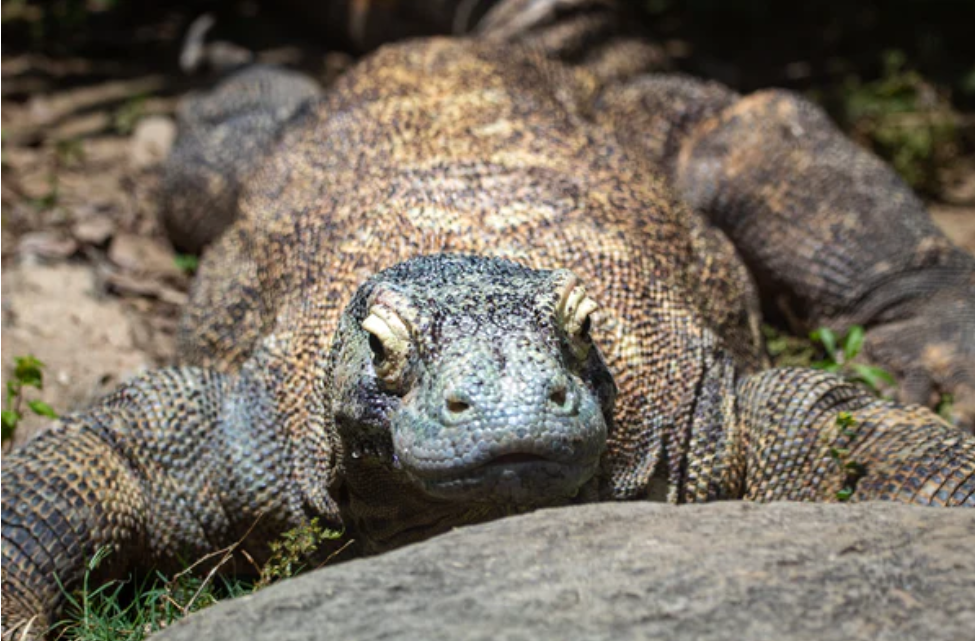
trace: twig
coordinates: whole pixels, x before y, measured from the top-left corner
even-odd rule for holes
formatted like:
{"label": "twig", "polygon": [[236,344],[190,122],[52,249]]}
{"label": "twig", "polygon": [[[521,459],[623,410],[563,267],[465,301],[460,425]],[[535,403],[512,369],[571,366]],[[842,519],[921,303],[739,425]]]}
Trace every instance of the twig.
{"label": "twig", "polygon": [[24,641],[33,638],[30,636],[30,632],[39,615],[35,614],[27,621],[23,628],[20,632],[20,641]]}
{"label": "twig", "polygon": [[189,566],[180,572],[173,576],[172,582],[180,578],[184,575],[190,572],[196,567],[207,560],[218,555],[231,551],[242,543],[251,533],[263,516],[261,512],[250,527],[238,541],[230,545],[205,555]]}
{"label": "twig", "polygon": [[234,550],[242,544],[249,536],[264,515],[260,513],[249,528],[241,538],[236,542],[222,549],[209,554],[199,559],[187,568],[174,576],[170,583],[171,584],[194,568],[208,559],[223,553],[223,558],[212,568],[186,605],[180,608],[184,615],[188,614],[193,604],[210,582],[217,571],[228,561],[232,559]]}
{"label": "twig", "polygon": [[350,539],[338,549],[323,560],[320,564],[316,566],[316,570],[322,567],[347,548],[356,541],[354,539]]}
{"label": "twig", "polygon": [[259,575],[261,570],[260,567],[249,553],[245,550],[241,548],[240,552],[256,571]]}

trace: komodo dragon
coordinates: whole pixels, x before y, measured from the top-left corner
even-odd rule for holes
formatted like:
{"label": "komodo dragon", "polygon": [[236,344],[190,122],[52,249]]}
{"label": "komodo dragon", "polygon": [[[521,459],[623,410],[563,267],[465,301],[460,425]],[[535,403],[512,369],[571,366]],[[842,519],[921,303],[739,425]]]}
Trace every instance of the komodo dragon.
{"label": "komodo dragon", "polygon": [[[786,91],[765,91],[743,97],[715,83],[639,73],[639,42],[578,36],[612,10],[583,2],[557,20],[501,9],[485,18],[477,37],[428,39],[386,46],[357,65],[325,93],[290,72],[252,66],[184,108],[182,134],[168,170],[170,225],[175,234],[219,234],[201,220],[237,218],[205,256],[181,330],[182,366],[144,374],[87,411],[72,414],[3,462],[3,614],[7,633],[31,619],[36,633],[55,617],[63,599],[55,575],[70,590],[98,547],[114,547],[105,575],[151,564],[168,568],[238,541],[260,563],[269,540],[315,516],[355,540],[359,553],[378,552],[467,524],[539,507],[602,500],[835,500],[841,488],[856,485],[851,500],[886,499],[938,505],[975,505],[975,440],[922,407],[884,401],[832,374],[804,369],[767,369],[758,331],[759,295],[789,300],[793,314],[807,324],[866,324],[871,358],[903,376],[907,396],[926,401],[932,391],[952,392],[963,411],[975,401],[975,258],[953,247],[931,223],[919,201],[886,166],[842,137],[818,109]],[[837,426],[842,411],[856,423]]]}

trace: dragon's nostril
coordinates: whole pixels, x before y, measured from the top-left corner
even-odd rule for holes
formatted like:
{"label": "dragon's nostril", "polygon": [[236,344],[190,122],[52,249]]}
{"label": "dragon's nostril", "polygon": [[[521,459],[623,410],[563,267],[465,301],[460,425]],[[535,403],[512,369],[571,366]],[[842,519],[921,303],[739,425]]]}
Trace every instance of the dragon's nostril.
{"label": "dragon's nostril", "polygon": [[561,407],[564,406],[567,400],[567,391],[565,386],[559,386],[550,392],[549,399],[554,405]]}
{"label": "dragon's nostril", "polygon": [[446,405],[448,412],[455,414],[459,414],[464,412],[470,409],[470,404],[461,400],[453,399],[447,399]]}

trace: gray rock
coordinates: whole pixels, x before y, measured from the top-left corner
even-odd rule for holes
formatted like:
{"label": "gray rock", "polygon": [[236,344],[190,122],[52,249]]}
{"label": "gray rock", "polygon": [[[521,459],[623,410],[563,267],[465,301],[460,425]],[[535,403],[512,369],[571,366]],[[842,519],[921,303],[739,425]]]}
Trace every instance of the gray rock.
{"label": "gray rock", "polygon": [[181,277],[181,272],[174,262],[175,255],[172,249],[154,239],[127,233],[120,233],[115,235],[108,250],[108,258],[112,263],[126,271],[134,273],[152,276],[176,278]]}
{"label": "gray rock", "polygon": [[643,503],[622,503],[549,510],[466,528],[382,556],[334,565],[194,615],[154,638],[158,641],[244,639],[663,639],[746,640],[917,639],[925,641],[972,639],[975,627],[975,511],[945,510],[888,504],[834,505],[729,503],[681,507]]}
{"label": "gray rock", "polygon": [[152,166],[162,162],[169,155],[176,137],[176,124],[172,119],[165,116],[154,115],[140,119],[136,125],[131,138],[130,158],[135,168],[140,169]]}
{"label": "gray rock", "polygon": [[31,258],[62,259],[70,257],[78,250],[78,245],[75,240],[57,231],[28,232],[21,236],[17,251],[21,258],[31,262]]}
{"label": "gray rock", "polygon": [[116,231],[117,224],[111,217],[103,214],[97,214],[86,218],[74,224],[71,229],[73,237],[79,242],[85,244],[100,246],[107,242],[113,235]]}

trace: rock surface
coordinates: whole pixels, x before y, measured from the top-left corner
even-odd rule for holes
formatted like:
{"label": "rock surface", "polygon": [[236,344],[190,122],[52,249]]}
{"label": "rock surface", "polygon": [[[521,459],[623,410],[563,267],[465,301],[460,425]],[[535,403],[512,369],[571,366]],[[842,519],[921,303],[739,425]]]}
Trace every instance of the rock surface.
{"label": "rock surface", "polygon": [[197,614],[154,637],[157,641],[256,639],[656,639],[747,640],[916,639],[927,641],[970,639],[975,623],[975,511],[943,510],[887,504],[836,505],[727,503],[681,507],[644,503],[617,503],[542,511],[459,530],[382,556],[334,565]]}
{"label": "rock surface", "polygon": [[167,116],[156,115],[141,119],[136,125],[132,135],[130,151],[130,157],[135,168],[145,168],[162,162],[168,155],[175,141],[177,130],[175,122]]}

